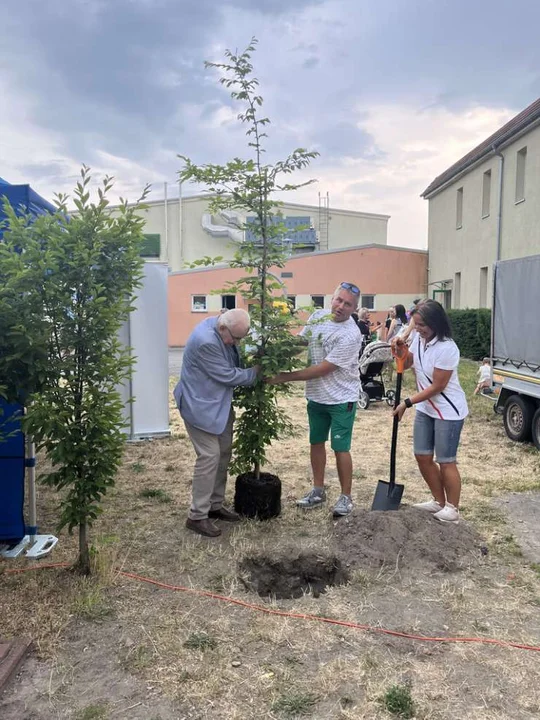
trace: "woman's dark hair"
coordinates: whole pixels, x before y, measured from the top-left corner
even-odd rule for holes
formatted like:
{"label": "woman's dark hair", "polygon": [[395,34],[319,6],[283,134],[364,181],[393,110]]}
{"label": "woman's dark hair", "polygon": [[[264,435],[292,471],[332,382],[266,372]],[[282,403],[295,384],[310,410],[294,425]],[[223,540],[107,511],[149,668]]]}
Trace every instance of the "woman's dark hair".
{"label": "woman's dark hair", "polygon": [[395,314],[397,318],[401,320],[403,324],[407,324],[408,321],[405,307],[401,304],[396,304],[394,307]]}
{"label": "woman's dark hair", "polygon": [[453,336],[449,319],[444,309],[440,303],[431,299],[426,299],[419,302],[411,313],[412,318],[417,314],[421,317],[426,326],[433,330],[438,340],[444,340]]}

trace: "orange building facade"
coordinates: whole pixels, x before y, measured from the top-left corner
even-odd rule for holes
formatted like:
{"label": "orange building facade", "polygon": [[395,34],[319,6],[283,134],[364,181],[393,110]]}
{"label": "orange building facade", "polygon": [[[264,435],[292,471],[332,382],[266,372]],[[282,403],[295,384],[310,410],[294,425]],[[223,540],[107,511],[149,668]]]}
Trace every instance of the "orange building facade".
{"label": "orange building facade", "polygon": [[[282,283],[291,303],[297,308],[313,304],[318,307],[330,307],[331,299],[336,287],[345,280],[355,284],[361,289],[361,306],[369,308],[373,320],[384,321],[390,306],[400,303],[408,307],[414,299],[427,296],[427,251],[379,245],[369,245],[353,248],[291,256],[283,268],[275,268],[271,271]],[[241,296],[227,293],[226,288],[228,282],[235,281],[245,273],[241,270],[222,266],[175,271],[168,276],[168,341],[170,347],[182,347],[197,324],[206,317],[218,314],[223,307],[239,307],[247,309],[247,304]]]}

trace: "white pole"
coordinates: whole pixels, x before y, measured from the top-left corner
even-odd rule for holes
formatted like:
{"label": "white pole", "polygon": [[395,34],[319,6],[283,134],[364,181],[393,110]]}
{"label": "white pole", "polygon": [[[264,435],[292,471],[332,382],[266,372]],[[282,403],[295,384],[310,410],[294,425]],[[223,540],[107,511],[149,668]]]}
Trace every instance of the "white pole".
{"label": "white pole", "polygon": [[168,263],[168,209],[167,186],[167,182],[164,182],[164,226],[165,242],[165,246],[164,251],[165,259]]}
{"label": "white pole", "polygon": [[37,532],[37,504],[36,493],[35,470],[36,463],[35,452],[35,444],[32,437],[28,437],[26,442],[27,448],[25,462],[27,470],[29,505],[29,527],[27,528],[31,543],[35,543]]}
{"label": "white pole", "polygon": [[178,269],[182,269],[183,263],[183,240],[182,225],[183,219],[182,196],[182,183],[180,179],[178,182],[178,229],[179,265]]}

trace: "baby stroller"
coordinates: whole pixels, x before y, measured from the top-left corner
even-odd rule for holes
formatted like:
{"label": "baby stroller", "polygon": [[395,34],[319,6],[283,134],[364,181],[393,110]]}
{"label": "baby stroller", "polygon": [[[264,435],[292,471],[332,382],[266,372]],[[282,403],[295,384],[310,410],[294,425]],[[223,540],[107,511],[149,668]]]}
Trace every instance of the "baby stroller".
{"label": "baby stroller", "polygon": [[366,345],[365,349],[360,358],[359,363],[359,369],[361,385],[358,402],[358,407],[364,410],[369,407],[370,402],[385,400],[389,406],[394,406],[395,394],[394,390],[385,390],[382,374],[385,364],[393,362],[393,358],[390,344],[383,341],[372,341]]}

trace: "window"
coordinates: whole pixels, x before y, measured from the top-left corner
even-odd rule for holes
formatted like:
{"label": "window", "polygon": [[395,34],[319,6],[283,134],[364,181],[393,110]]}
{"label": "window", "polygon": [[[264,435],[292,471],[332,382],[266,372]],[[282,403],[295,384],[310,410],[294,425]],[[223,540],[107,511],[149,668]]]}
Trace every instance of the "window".
{"label": "window", "polygon": [[160,258],[160,234],[145,234],[142,241],[140,255],[143,257]]}
{"label": "window", "polygon": [[227,310],[236,308],[236,295],[221,295],[221,305],[222,309],[227,309]]}
{"label": "window", "polygon": [[312,303],[316,309],[323,309],[324,307],[324,300],[325,296],[323,295],[312,295],[311,298]]}
{"label": "window", "polygon": [[292,309],[296,309],[296,296],[294,295],[288,295],[287,297],[287,301]]}
{"label": "window", "polygon": [[192,312],[207,312],[207,299],[206,295],[192,295]]}
{"label": "window", "polygon": [[374,295],[361,295],[360,307],[365,308],[369,310],[373,310],[374,308]]}
{"label": "window", "polygon": [[462,229],[463,211],[463,188],[459,188],[457,191],[456,202],[456,229]]}
{"label": "window", "polygon": [[460,308],[461,280],[461,272],[455,273],[454,284],[453,291],[454,289],[454,301],[453,308]]}
{"label": "window", "polygon": [[525,201],[525,178],[526,168],[527,146],[517,152],[516,171],[515,203]]}
{"label": "window", "polygon": [[481,267],[480,270],[480,277],[479,300],[479,307],[482,308],[487,307],[487,298],[488,276],[488,267]]}
{"label": "window", "polygon": [[491,184],[491,170],[484,172],[483,176],[482,197],[482,218],[487,218],[490,214],[490,206]]}
{"label": "window", "polygon": [[433,291],[433,299],[438,301],[446,311],[451,308],[452,295],[452,291],[448,289],[437,289]]}
{"label": "window", "polygon": [[281,272],[281,278],[291,278],[293,277],[293,273],[292,272],[284,271],[285,272]]}

